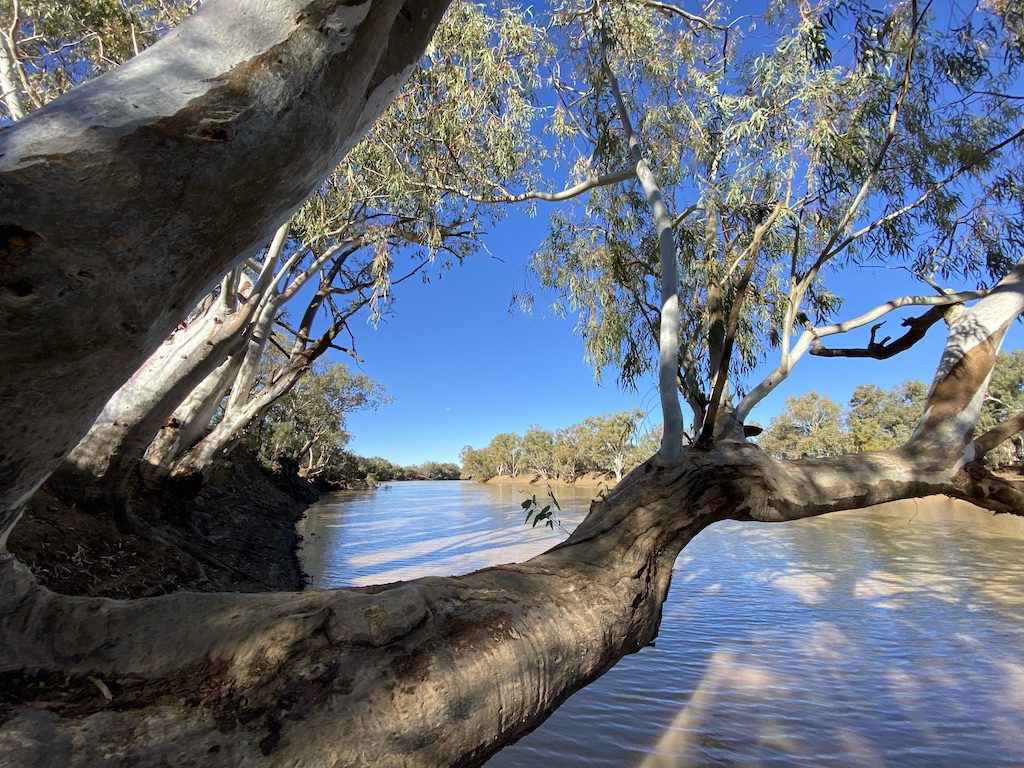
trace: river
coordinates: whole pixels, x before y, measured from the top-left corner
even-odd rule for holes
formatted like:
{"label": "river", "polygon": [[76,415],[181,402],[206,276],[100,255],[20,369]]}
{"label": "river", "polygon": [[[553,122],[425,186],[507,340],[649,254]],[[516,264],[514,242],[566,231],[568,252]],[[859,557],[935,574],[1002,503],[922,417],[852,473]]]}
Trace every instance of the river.
{"label": "river", "polygon": [[[1024,519],[994,516],[959,502],[930,498],[778,525],[725,522],[703,531],[679,556],[657,644],[625,659],[603,677],[572,697],[536,731],[492,758],[488,768],[604,766],[611,768],[829,767],[1020,768],[1024,765]],[[459,482],[411,482],[368,491],[333,493],[311,508],[301,526],[304,565],[315,588],[372,584],[432,575],[448,575],[528,558],[565,538],[563,531],[523,527],[520,505],[525,492],[511,487]],[[583,517],[594,491],[564,487],[554,490],[563,509],[560,522],[570,531]]]}

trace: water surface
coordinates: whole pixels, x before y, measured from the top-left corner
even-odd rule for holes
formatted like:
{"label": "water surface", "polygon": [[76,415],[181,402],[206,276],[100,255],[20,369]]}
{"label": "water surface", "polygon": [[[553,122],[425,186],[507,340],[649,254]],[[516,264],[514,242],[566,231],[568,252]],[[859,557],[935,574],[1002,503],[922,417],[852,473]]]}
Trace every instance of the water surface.
{"label": "water surface", "polygon": [[[680,555],[657,644],[623,660],[605,676],[571,698],[543,726],[490,760],[490,767],[605,766],[609,768],[848,766],[852,767],[1024,767],[1024,519],[987,514],[968,505],[937,499],[889,505],[784,524],[721,523],[703,532]],[[528,558],[565,538],[563,531],[523,527],[520,503],[530,492],[542,497],[545,489],[448,482],[393,483],[388,489],[332,494],[311,509],[301,525],[305,566],[314,587],[360,585],[433,575],[449,575]],[[569,530],[583,518],[594,490],[555,488]]]}

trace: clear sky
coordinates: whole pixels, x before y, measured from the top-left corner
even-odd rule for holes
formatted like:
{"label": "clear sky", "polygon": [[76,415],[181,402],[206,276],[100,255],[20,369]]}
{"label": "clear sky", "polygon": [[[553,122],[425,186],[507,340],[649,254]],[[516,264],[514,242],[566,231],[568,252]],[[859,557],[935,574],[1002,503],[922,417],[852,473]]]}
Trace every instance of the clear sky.
{"label": "clear sky", "polygon": [[[395,313],[376,328],[357,319],[353,326],[358,352],[365,362],[357,367],[384,384],[394,401],[374,412],[352,414],[347,423],[354,436],[349,448],[357,454],[382,456],[399,464],[456,460],[465,444],[482,447],[498,432],[520,432],[533,423],[551,430],[612,411],[639,407],[649,414],[648,427],[661,422],[653,378],[633,392],[619,390],[612,374],[598,385],[584,356],[582,340],[573,333],[575,318],[557,317],[550,308],[551,297],[539,293],[532,316],[508,308],[513,294],[535,284],[527,272],[528,257],[544,236],[546,219],[543,207],[535,220],[515,212],[485,239],[493,258],[482,252],[427,284],[411,281],[395,287]],[[788,379],[754,411],[749,421],[766,425],[784,406],[785,397],[815,390],[845,404],[856,385],[869,382],[887,387],[912,377],[929,383],[945,339],[941,323],[913,349],[888,361],[814,358],[806,355]],[[839,320],[848,319],[894,296],[925,292],[899,271],[879,268],[846,278],[832,288],[848,298]],[[843,347],[865,344],[866,330],[843,338]],[[1023,342],[1018,322],[1004,349],[1019,348]],[[900,336],[899,320],[890,320],[880,335]]]}

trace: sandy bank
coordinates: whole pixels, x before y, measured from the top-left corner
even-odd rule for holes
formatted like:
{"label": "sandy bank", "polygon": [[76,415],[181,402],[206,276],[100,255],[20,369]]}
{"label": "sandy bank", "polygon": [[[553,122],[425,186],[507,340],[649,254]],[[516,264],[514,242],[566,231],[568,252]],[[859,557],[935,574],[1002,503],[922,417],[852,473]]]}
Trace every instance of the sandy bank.
{"label": "sandy bank", "polygon": [[529,485],[535,485],[541,487],[571,486],[585,488],[605,488],[609,490],[616,485],[615,476],[603,473],[587,473],[570,482],[553,478],[545,478],[538,474],[533,474],[513,476],[501,476],[493,477],[486,481],[487,484],[516,485],[524,486]]}

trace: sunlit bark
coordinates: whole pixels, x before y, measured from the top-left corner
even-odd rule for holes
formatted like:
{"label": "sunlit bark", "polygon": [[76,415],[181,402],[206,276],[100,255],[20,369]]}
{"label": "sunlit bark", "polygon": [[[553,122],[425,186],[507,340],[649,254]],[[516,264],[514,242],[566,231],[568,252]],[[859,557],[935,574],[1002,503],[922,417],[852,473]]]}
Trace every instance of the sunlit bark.
{"label": "sunlit bark", "polygon": [[0,133],[0,306],[5,318],[0,344],[0,400],[5,406],[0,428],[0,544],[25,502],[91,425],[110,396],[166,338],[191,305],[239,259],[269,241],[274,230],[337,163],[396,92],[424,48],[447,4],[446,0],[370,0],[356,5],[290,0],[212,0],[160,42],[119,69],[77,88]]}
{"label": "sunlit bark", "polygon": [[679,275],[672,220],[665,203],[662,191],[643,154],[616,77],[607,59],[605,50],[604,70],[615,100],[619,119],[625,132],[631,160],[635,165],[635,173],[647,197],[658,238],[661,273],[661,302],[659,340],[658,382],[663,421],[663,434],[659,456],[666,461],[673,461],[679,457],[683,439],[683,420],[677,385],[677,376],[680,341]]}
{"label": "sunlit bark", "polygon": [[[814,460],[776,461],[735,436],[644,463],[598,504],[566,542],[530,561],[452,578],[431,578],[380,587],[275,595],[191,594],[127,601],[59,596],[43,588],[7,553],[0,557],[0,752],[12,765],[55,766],[129,764],[473,766],[542,722],[567,696],[655,638],[677,553],[706,526],[723,518],[777,522],[937,493],[965,498],[997,511],[1022,514],[1020,483],[1003,482],[980,469],[972,433],[1002,335],[1024,309],[1024,267],[1018,267],[987,296],[954,320],[921,423],[908,444],[896,450]],[[5,532],[22,501],[90,422],[101,404],[169,332],[184,307],[288,211],[316,179],[315,156],[328,168],[391,87],[377,86],[415,57],[440,5],[421,4],[403,12],[397,3],[371,2],[329,9],[263,2],[246,21],[264,45],[253,52],[239,34],[238,3],[210,4],[225,33],[199,22],[177,38],[206,34],[232,51],[227,73],[206,72],[216,54],[185,45],[182,56],[153,57],[113,82],[118,97],[137,95],[145,115],[128,127],[123,114],[98,108],[85,88],[77,112],[40,112],[31,131],[0,133],[0,180],[9,217],[2,229],[0,303],[8,317],[0,342],[4,415],[0,429]],[[236,184],[230,209],[218,207],[225,178]],[[43,193],[74,209],[58,222]],[[250,92],[240,86],[240,67],[268,91]],[[247,109],[265,129],[248,131]],[[133,220],[118,216],[130,198]],[[310,160],[296,167],[294,152]],[[167,92],[147,92],[162,81]]]}
{"label": "sunlit bark", "polygon": [[722,519],[780,522],[940,492],[999,511],[1024,514],[1022,484],[1001,481],[970,461],[972,446],[965,424],[976,415],[1005,327],[1024,312],[1024,264],[954,321],[920,426],[908,444],[898,449],[811,460],[777,461],[746,442],[727,439],[708,449],[689,448],[672,464],[652,460],[635,469],[592,511],[565,543],[523,564],[495,567],[457,578],[430,578],[378,588],[272,595],[176,595],[126,602],[57,596],[43,589],[9,556],[0,560],[1,691],[0,746],[13,765],[97,765],[117,759],[156,765],[172,754],[178,763],[269,765],[473,766],[537,725],[570,694],[655,638],[677,553],[705,526]]}

